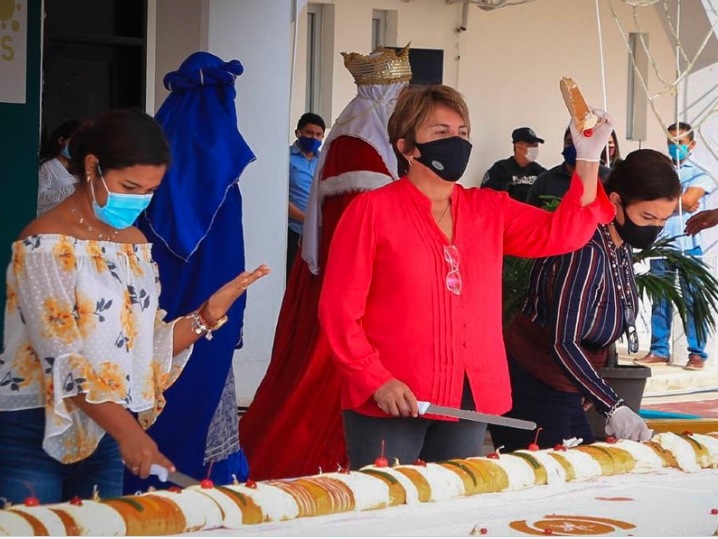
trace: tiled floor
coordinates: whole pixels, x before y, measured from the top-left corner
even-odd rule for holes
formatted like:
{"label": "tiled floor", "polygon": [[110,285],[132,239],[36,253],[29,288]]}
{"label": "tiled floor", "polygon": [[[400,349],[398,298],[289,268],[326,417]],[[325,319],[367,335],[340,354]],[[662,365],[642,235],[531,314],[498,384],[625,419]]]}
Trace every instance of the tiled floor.
{"label": "tiled floor", "polygon": [[[692,415],[707,418],[718,418],[718,368],[710,361],[704,371],[688,371],[683,369],[683,364],[671,365],[664,365],[651,367],[651,375],[647,380],[641,409]],[[619,364],[626,365],[632,364],[633,357],[621,355]]]}
{"label": "tiled floor", "polygon": [[[698,416],[704,418],[718,418],[718,398],[712,396],[710,400],[697,400],[678,402],[667,402],[651,404],[646,402],[642,406],[642,410],[649,410]],[[702,395],[693,395],[694,398],[700,399]]]}

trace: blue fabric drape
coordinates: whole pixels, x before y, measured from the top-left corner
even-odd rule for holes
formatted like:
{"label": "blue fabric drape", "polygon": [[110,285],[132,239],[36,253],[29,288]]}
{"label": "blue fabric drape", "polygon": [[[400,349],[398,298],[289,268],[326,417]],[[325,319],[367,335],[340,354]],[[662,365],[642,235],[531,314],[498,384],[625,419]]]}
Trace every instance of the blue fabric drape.
{"label": "blue fabric drape", "polygon": [[[241,195],[237,184],[244,167],[256,158],[238,131],[236,114],[234,79],[243,72],[239,61],[224,62],[213,54],[198,52],[187,58],[178,71],[165,75],[165,87],[171,92],[155,117],[163,127],[171,147],[172,162],[149,207],[137,223],[153,245],[153,256],[158,265],[162,287],[159,306],[168,312],[168,320],[187,314],[197,308],[216,290],[245,269]],[[228,376],[234,350],[241,345],[243,318],[246,298],[244,294],[229,311],[229,322],[214,334],[213,340],[200,339],[196,344],[191,358],[178,380],[166,392],[167,406],[148,432],[163,453],[184,473],[200,479],[207,475],[207,468],[203,463],[207,442],[207,433]],[[246,461],[240,452],[212,465],[212,479],[219,483],[231,482],[233,473],[241,480],[247,473]],[[125,492],[135,492],[160,483],[152,480],[143,481],[126,473]],[[236,414],[230,420],[237,422]]]}

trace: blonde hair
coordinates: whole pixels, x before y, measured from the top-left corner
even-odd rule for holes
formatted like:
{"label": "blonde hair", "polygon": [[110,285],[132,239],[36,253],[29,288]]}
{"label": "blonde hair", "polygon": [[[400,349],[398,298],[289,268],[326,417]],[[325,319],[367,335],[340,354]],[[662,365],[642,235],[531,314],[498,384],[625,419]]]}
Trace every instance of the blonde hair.
{"label": "blonde hair", "polygon": [[469,111],[463,96],[456,90],[448,86],[442,85],[430,85],[426,86],[410,86],[403,90],[399,96],[394,110],[388,122],[388,129],[389,139],[397,158],[399,175],[402,176],[407,173],[409,164],[407,160],[397,147],[397,141],[403,138],[406,142],[405,151],[409,152],[414,149],[416,142],[416,131],[427,119],[432,113],[435,105],[443,105],[458,113],[470,131]]}

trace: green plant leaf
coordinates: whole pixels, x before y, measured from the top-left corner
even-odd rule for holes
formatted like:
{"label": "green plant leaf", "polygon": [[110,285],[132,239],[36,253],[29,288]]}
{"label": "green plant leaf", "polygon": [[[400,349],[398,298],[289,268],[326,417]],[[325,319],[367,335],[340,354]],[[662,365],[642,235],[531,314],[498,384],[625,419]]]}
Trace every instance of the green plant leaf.
{"label": "green plant leaf", "polygon": [[[661,258],[677,270],[660,277],[648,273],[636,274],[636,280],[640,296],[646,295],[653,302],[664,300],[670,301],[680,316],[685,331],[687,332],[688,313],[692,312],[696,327],[697,339],[706,341],[710,331],[716,328],[715,314],[718,309],[718,281],[712,273],[708,265],[700,258],[691,255],[687,255],[671,246],[676,237],[661,239],[648,248],[634,253],[634,261],[638,262]],[[682,294],[680,284],[681,280],[693,289],[693,305],[688,304]]]}

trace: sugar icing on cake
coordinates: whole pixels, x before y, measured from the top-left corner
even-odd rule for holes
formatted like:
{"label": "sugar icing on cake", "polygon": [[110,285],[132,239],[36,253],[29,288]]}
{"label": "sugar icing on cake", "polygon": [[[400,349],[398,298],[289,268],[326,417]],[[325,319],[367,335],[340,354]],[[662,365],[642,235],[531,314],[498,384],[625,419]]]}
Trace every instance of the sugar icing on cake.
{"label": "sugar icing on cake", "polygon": [[539,485],[589,479],[619,473],[648,473],[669,466],[691,471],[718,466],[718,434],[707,435],[662,433],[645,443],[622,441],[540,451],[519,451],[492,459],[481,457],[389,467],[369,466],[359,471],[332,473],[294,479],[203,488],[198,486],[183,490],[157,491],[101,501],[86,500],[43,506],[20,505],[0,512],[0,535],[166,535],[219,528],[237,529],[248,525],[342,512],[363,511],[391,506],[452,499],[471,494],[525,489]]}

